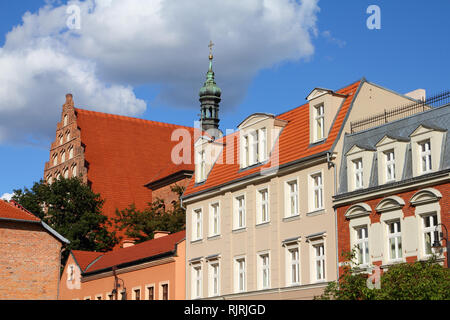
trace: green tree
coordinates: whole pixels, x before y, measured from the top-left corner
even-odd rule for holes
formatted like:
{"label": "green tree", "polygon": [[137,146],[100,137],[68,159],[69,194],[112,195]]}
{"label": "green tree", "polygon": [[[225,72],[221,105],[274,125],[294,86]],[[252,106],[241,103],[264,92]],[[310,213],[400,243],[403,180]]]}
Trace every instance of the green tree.
{"label": "green tree", "polygon": [[121,231],[125,230],[125,235],[136,240],[137,243],[153,239],[154,235],[154,231],[160,230],[174,233],[185,229],[186,218],[185,209],[181,207],[181,203],[180,198],[185,188],[175,185],[170,190],[178,195],[177,200],[172,201],[168,207],[163,199],[157,198],[145,209],[141,211],[137,210],[135,206],[131,205],[127,208],[120,211],[116,209],[116,217],[114,221],[117,230]]}
{"label": "green tree", "polygon": [[392,265],[380,276],[380,289],[370,289],[367,285],[368,274],[363,272],[361,268],[353,262],[355,255],[354,251],[349,253],[345,252],[343,254],[349,263],[344,266],[343,271],[338,281],[330,282],[321,296],[315,297],[315,299],[326,300],[334,299],[335,300],[450,300],[450,274],[449,269],[444,267],[437,262],[436,256],[433,256],[429,259],[425,261],[416,261],[413,263],[401,263]]}
{"label": "green tree", "polygon": [[96,194],[78,178],[66,179],[62,178],[49,185],[45,181],[36,182],[31,189],[26,188],[14,190],[14,195],[12,199],[16,201],[26,209],[36,215],[57,232],[70,241],[63,251],[62,258],[63,266],[71,250],[102,251],[110,250],[119,242],[114,232],[107,231],[111,225],[106,216],[102,214],[101,210],[104,203],[99,194]]}

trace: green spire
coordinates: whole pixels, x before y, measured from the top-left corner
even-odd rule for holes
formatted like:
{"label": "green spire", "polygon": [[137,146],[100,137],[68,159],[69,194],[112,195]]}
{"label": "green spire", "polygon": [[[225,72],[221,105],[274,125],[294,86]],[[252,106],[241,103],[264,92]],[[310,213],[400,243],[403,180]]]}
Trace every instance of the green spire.
{"label": "green spire", "polygon": [[213,65],[212,67],[213,58],[212,54],[210,54],[209,59],[209,67],[208,71],[206,75],[206,81],[203,86],[200,90],[200,94],[199,92],[200,97],[207,96],[213,96],[220,97],[221,95],[221,89],[216,85],[215,80],[215,75],[213,71]]}

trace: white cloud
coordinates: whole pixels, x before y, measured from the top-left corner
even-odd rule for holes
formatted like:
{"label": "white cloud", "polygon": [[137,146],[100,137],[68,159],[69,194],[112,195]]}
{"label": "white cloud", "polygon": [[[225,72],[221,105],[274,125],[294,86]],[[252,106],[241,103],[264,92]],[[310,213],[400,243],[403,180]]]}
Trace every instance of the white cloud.
{"label": "white cloud", "polygon": [[11,200],[14,194],[4,193],[6,194],[3,194],[0,198],[0,200],[4,200],[9,201]]}
{"label": "white cloud", "polygon": [[67,5],[76,4],[81,8],[81,30],[71,30],[67,29],[67,6],[51,1],[37,13],[24,15],[22,24],[16,27],[7,35],[5,45],[0,51],[0,139],[41,141],[53,136],[55,124],[59,116],[65,93],[70,92],[74,94],[76,105],[101,111],[140,116],[148,106],[134,95],[133,87],[140,85],[156,85],[160,91],[155,103],[163,103],[181,107],[198,108],[198,91],[204,80],[207,66],[208,44],[211,38],[216,45],[214,49],[216,80],[223,92],[223,107],[228,108],[235,106],[241,101],[251,80],[261,69],[268,68],[287,60],[296,60],[309,57],[315,52],[310,37],[317,35],[316,24],[316,15],[319,10],[316,0],[293,1],[289,0],[249,0],[245,1],[225,0],[87,0],[82,2],[72,1]]}

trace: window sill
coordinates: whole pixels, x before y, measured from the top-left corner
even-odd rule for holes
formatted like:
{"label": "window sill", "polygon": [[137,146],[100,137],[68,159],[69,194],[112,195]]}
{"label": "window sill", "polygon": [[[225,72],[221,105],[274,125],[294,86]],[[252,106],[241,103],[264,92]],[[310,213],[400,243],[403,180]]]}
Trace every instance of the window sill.
{"label": "window sill", "polygon": [[207,237],[207,240],[216,240],[221,238],[221,234],[216,234],[218,235],[212,235]]}
{"label": "window sill", "polygon": [[233,233],[241,233],[247,231],[247,227],[240,227],[242,228],[233,229],[232,232]]}
{"label": "window sill", "polygon": [[306,213],[306,216],[313,216],[320,215],[326,213],[325,209],[324,208],[320,208],[322,209],[319,209]]}
{"label": "window sill", "polygon": [[203,238],[199,239],[193,240],[192,239],[190,243],[193,244],[202,243],[203,242]]}
{"label": "window sill", "polygon": [[300,218],[300,214],[295,214],[297,215],[287,216],[289,217],[285,217],[281,220],[284,222],[288,222],[296,220],[299,220]]}
{"label": "window sill", "polygon": [[260,228],[270,225],[270,221],[265,222],[258,223],[254,226],[257,228]]}

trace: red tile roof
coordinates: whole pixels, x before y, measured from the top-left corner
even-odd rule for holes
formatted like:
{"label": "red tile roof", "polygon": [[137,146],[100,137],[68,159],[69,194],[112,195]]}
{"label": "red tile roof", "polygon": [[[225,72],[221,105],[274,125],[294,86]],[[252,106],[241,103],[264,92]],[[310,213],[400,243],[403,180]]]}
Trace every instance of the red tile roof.
{"label": "red tile roof", "polygon": [[104,254],[105,253],[99,252],[82,251],[78,250],[72,250],[72,254],[77,264],[78,264],[82,271],[84,271],[88,266],[91,263],[96,259]]}
{"label": "red tile roof", "polygon": [[15,202],[13,201],[9,202],[11,203],[6,202],[8,201],[0,200],[0,218],[6,219],[21,220],[31,222],[40,222],[41,220],[36,216],[31,213]]}
{"label": "red tile roof", "polygon": [[89,273],[109,268],[116,266],[120,267],[120,265],[133,262],[163,254],[168,253],[176,249],[176,245],[180,242],[185,239],[185,231],[179,232],[137,244],[133,246],[119,249],[105,253],[78,251],[71,251],[75,259],[84,273]]}
{"label": "red tile roof", "polygon": [[[328,136],[324,143],[311,146],[309,138],[309,105],[308,103],[277,116],[278,119],[288,121],[288,123],[283,129],[278,140],[279,156],[279,165],[287,164],[293,161],[317,154],[331,149],[340,131],[361,81],[359,81],[335,92],[339,94],[347,95],[338,112]],[[263,168],[268,169],[275,166],[276,161],[273,154],[268,163],[252,168],[245,170],[240,170],[238,158],[239,142],[239,131],[238,131],[222,139],[234,139],[234,148],[224,148],[222,154],[222,159],[235,159],[234,164],[230,164],[225,160],[220,164],[216,163],[210,172],[206,181],[201,184],[196,184],[195,179],[191,179],[184,193],[183,198],[222,185],[222,184],[246,177],[259,171]],[[229,152],[233,153],[230,158]]]}
{"label": "red tile roof", "polygon": [[[138,209],[144,209],[152,200],[151,191],[144,186],[171,162],[171,156],[172,148],[180,142],[171,140],[172,133],[177,129],[185,129],[191,134],[193,146],[193,128],[134,118],[90,111],[76,108],[77,124],[81,131],[81,140],[85,147],[85,160],[89,163],[88,180],[92,182],[92,191],[100,193],[105,202],[103,209],[104,214],[110,217],[115,217],[115,208],[123,209],[134,203]],[[186,165],[190,170],[194,170],[194,164]]]}

